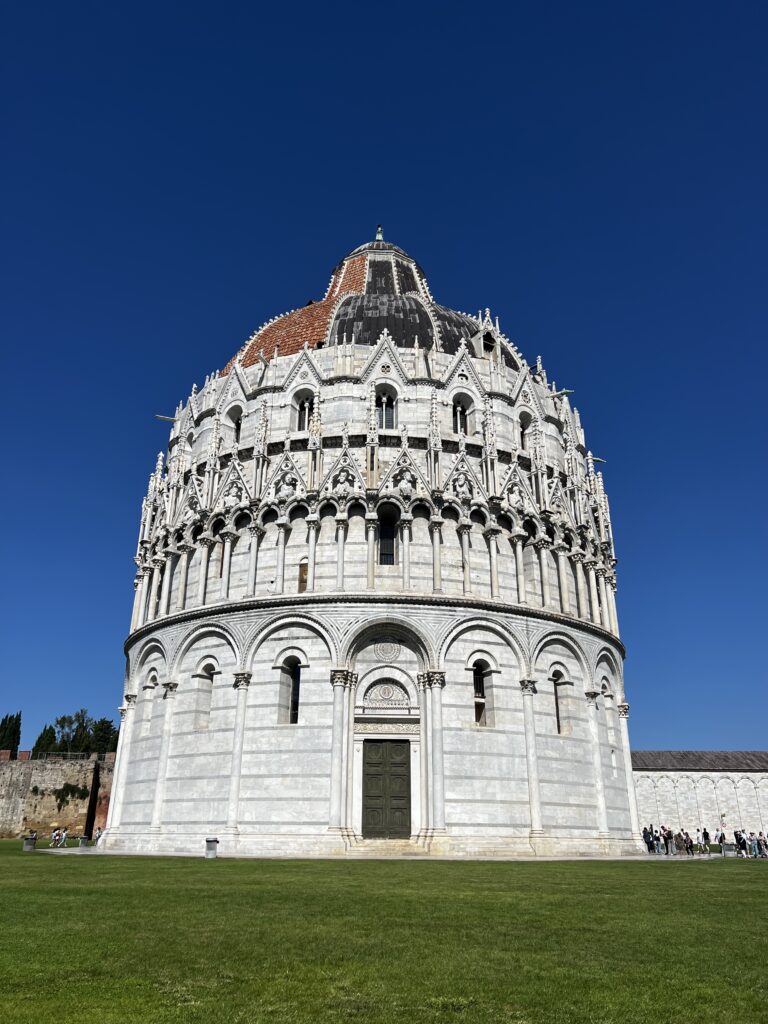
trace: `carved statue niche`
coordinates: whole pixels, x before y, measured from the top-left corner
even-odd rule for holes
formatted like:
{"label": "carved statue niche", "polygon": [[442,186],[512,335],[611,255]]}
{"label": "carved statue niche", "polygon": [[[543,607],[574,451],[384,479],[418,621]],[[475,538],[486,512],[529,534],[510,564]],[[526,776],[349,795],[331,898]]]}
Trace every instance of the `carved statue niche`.
{"label": "carved statue niche", "polygon": [[289,460],[286,460],[282,467],[282,471],[275,483],[275,496],[279,503],[284,503],[290,500],[296,495],[299,481]]}
{"label": "carved statue niche", "polygon": [[453,482],[453,491],[457,498],[464,502],[470,502],[473,496],[473,486],[467,474],[460,470],[457,474]]}
{"label": "carved statue niche", "polygon": [[359,481],[356,478],[349,467],[348,459],[345,456],[342,460],[341,464],[338,470],[334,475],[331,484],[331,488],[334,494],[342,501],[346,501],[347,499],[360,491]]}
{"label": "carved statue niche", "polygon": [[242,487],[237,480],[233,480],[229,485],[223,497],[223,506],[226,511],[230,511],[242,502],[243,493]]}
{"label": "carved statue niche", "polygon": [[411,500],[416,491],[417,482],[414,473],[406,466],[399,470],[393,477],[393,482],[401,497],[407,502]]}

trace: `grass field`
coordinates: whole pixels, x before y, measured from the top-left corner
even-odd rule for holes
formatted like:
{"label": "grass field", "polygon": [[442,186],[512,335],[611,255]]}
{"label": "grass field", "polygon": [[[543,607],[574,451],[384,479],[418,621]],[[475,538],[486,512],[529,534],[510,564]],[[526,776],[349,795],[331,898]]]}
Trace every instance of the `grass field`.
{"label": "grass field", "polygon": [[489,1022],[511,1024],[568,1023],[768,1021],[768,862],[743,861],[503,863],[396,861],[240,861],[22,853],[20,842],[0,842],[0,1020],[5,1024],[42,1020],[81,1022],[238,1022]]}

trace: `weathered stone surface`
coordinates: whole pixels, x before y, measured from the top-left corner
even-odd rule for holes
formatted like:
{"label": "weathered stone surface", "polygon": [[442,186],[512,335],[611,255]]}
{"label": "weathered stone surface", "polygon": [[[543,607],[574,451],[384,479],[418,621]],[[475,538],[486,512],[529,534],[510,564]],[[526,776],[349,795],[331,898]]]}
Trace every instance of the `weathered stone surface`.
{"label": "weathered stone surface", "polygon": [[88,819],[89,805],[93,802],[93,827],[105,827],[113,776],[113,765],[88,760],[50,760],[9,761],[0,764],[0,837],[13,837],[34,829],[42,835],[49,834],[52,828],[58,826],[68,828],[72,835],[83,833]]}

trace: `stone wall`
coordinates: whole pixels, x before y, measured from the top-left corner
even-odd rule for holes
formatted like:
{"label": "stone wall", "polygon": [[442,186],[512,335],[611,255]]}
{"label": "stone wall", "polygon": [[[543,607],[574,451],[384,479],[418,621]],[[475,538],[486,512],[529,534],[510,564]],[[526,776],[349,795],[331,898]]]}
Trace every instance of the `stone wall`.
{"label": "stone wall", "polygon": [[72,835],[84,834],[87,825],[105,827],[114,771],[114,761],[49,759],[51,760],[21,760],[0,762],[0,837],[15,837],[35,828],[41,836],[48,835],[54,826],[67,827]]}

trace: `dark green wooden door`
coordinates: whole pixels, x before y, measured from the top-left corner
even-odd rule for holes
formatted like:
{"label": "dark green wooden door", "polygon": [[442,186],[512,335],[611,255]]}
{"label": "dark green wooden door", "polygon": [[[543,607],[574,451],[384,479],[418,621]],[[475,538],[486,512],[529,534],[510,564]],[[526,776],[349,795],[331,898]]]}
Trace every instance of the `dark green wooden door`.
{"label": "dark green wooden door", "polygon": [[368,838],[400,838],[409,837],[411,828],[410,811],[410,745],[408,741],[379,740],[364,740],[363,786],[363,837]]}

